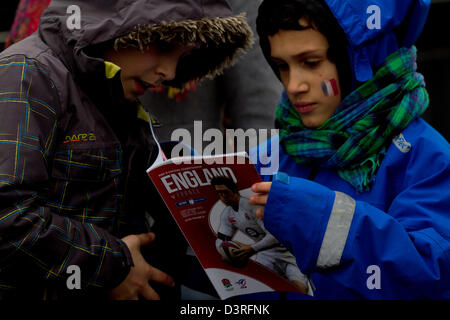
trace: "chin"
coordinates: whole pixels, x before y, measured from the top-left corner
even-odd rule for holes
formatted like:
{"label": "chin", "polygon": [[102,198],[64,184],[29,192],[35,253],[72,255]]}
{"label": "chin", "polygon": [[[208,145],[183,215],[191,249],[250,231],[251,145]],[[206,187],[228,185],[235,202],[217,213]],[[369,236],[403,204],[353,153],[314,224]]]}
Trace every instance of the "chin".
{"label": "chin", "polygon": [[136,95],[132,94],[126,94],[128,95],[124,95],[124,98],[129,101],[135,101],[138,97]]}
{"label": "chin", "polygon": [[320,121],[315,119],[311,119],[303,117],[301,118],[302,122],[305,127],[309,129],[315,129],[321,126],[325,121]]}

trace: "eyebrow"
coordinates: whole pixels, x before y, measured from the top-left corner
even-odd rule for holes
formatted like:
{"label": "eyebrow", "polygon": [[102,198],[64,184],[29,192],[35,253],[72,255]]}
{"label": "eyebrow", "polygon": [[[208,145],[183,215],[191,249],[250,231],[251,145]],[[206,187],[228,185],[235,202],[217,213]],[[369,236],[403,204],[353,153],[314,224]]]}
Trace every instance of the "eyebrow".
{"label": "eyebrow", "polygon": [[[298,54],[293,56],[294,59],[300,59],[306,56],[318,54],[321,54],[324,49],[314,49],[316,50],[312,50],[304,52]],[[270,58],[275,61],[284,62],[284,60],[280,58],[275,57],[271,55]]]}

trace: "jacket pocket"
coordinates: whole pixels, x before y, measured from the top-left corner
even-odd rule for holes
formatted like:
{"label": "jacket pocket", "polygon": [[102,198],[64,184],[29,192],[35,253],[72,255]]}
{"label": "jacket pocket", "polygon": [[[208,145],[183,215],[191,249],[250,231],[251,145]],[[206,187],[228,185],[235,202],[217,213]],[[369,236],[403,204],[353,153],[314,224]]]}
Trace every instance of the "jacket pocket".
{"label": "jacket pocket", "polygon": [[46,199],[46,205],[50,207],[54,213],[72,218],[82,222],[93,223],[109,231],[113,230],[120,208],[123,197],[121,176],[122,177],[121,163],[122,153],[121,149],[112,147],[100,149],[69,149],[56,152],[51,167],[51,180]]}
{"label": "jacket pocket", "polygon": [[56,179],[77,182],[105,182],[113,179],[121,173],[121,152],[120,148],[107,148],[105,149],[84,149],[86,150],[71,149],[63,150],[56,152],[53,161],[51,176]]}

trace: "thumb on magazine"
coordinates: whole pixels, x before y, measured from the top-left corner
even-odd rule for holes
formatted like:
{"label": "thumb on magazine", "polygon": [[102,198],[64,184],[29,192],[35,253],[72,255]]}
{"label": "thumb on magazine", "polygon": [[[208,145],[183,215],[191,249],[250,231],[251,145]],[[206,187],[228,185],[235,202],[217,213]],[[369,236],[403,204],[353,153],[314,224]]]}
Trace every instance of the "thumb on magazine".
{"label": "thumb on magazine", "polygon": [[153,233],[141,233],[143,234],[138,234],[136,235],[138,238],[140,242],[140,246],[144,246],[149,244],[153,242],[155,238],[155,234]]}
{"label": "thumb on magazine", "polygon": [[259,218],[261,220],[265,219],[264,218],[264,208],[259,208],[255,211],[257,212],[255,213],[257,218]]}

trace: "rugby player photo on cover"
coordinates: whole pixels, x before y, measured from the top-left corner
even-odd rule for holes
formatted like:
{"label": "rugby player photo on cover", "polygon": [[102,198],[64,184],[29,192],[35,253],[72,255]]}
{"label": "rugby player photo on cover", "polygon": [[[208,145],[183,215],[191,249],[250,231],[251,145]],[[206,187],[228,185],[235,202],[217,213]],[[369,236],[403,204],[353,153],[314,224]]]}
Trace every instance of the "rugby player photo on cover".
{"label": "rugby player photo on cover", "polygon": [[[234,181],[227,177],[219,176],[211,179],[211,183],[225,207],[220,216],[220,224],[217,231],[216,248],[225,261],[235,266],[245,266],[250,258],[263,265],[289,280],[303,293],[312,293],[308,286],[308,280],[306,276],[302,274],[295,261],[295,257],[283,246],[265,229],[262,221],[256,217],[256,211],[258,207],[254,206],[249,203],[249,198],[240,194]],[[238,231],[242,232],[246,236],[251,240],[252,244],[245,244],[233,239]]]}
{"label": "rugby player photo on cover", "polygon": [[150,177],[199,262],[205,274],[207,282],[221,299],[258,292],[276,291],[295,292],[312,295],[313,291],[306,276],[297,267],[294,256],[264,229],[263,222],[256,218],[256,207],[250,205],[248,197],[251,185],[262,180],[245,152],[238,153],[210,156],[182,157],[170,159],[151,166],[148,171]]}

